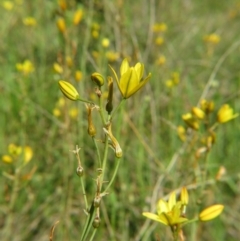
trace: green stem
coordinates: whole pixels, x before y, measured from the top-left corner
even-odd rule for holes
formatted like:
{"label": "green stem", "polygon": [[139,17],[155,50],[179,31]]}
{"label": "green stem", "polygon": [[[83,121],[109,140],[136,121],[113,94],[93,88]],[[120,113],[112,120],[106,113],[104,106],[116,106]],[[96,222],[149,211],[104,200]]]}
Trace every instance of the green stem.
{"label": "green stem", "polygon": [[97,154],[99,165],[100,168],[102,165],[100,153],[97,143],[96,139],[94,138],[96,137],[92,137],[95,147],[97,151]]}
{"label": "green stem", "polygon": [[93,239],[96,233],[97,229],[98,228],[95,228],[90,239],[90,241],[93,241]]}
{"label": "green stem", "polygon": [[123,104],[124,102],[125,104],[126,99],[122,99],[119,104],[113,111],[110,117],[111,121],[119,109]]}
{"label": "green stem", "polygon": [[84,198],[85,206],[86,210],[88,210],[88,202],[86,194],[85,186],[83,181],[83,177],[80,177],[80,180],[82,188]]}
{"label": "green stem", "polygon": [[120,165],[121,159],[117,159],[117,163],[112,177],[106,188],[103,193],[107,192],[107,191],[111,186],[113,182],[115,179],[117,173]]}

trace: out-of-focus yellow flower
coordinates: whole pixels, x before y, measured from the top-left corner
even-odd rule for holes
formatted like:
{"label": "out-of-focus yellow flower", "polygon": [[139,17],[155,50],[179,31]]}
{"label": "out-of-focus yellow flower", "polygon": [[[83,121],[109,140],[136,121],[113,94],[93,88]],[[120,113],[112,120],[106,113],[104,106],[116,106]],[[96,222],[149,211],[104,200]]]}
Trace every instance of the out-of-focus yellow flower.
{"label": "out-of-focus yellow flower", "polygon": [[164,42],[164,38],[159,36],[159,38],[158,36],[155,40],[155,44],[159,46],[163,44]]}
{"label": "out-of-focus yellow flower", "polygon": [[184,142],[186,139],[186,129],[182,126],[178,126],[177,128],[177,132],[180,139]]}
{"label": "out-of-focus yellow flower", "polygon": [[220,36],[216,34],[212,33],[214,34],[205,35],[203,39],[206,43],[210,43],[215,45],[219,43],[220,41]]}
{"label": "out-of-focus yellow flower", "polygon": [[73,108],[70,108],[69,112],[69,116],[73,119],[77,119],[78,115],[78,113],[79,113],[77,108],[75,107],[71,107]]}
{"label": "out-of-focus yellow flower", "polygon": [[53,66],[54,71],[59,74],[62,74],[63,73],[63,69],[61,65],[57,63],[54,63]]}
{"label": "out-of-focus yellow flower", "polygon": [[212,101],[208,101],[204,99],[202,99],[200,103],[201,109],[207,114],[211,113],[214,109],[214,102]]}
{"label": "out-of-focus yellow flower", "polygon": [[53,111],[53,115],[56,117],[60,117],[61,116],[61,112],[58,108],[54,108]]}
{"label": "out-of-focus yellow flower", "polygon": [[66,0],[58,0],[58,4],[60,8],[64,11],[67,9],[67,4]]}
{"label": "out-of-focus yellow flower", "polygon": [[107,38],[103,38],[102,41],[102,45],[104,48],[108,48],[110,44],[110,40]]}
{"label": "out-of-focus yellow flower", "polygon": [[15,0],[15,3],[19,5],[22,5],[23,4],[23,0]]}
{"label": "out-of-focus yellow flower", "polygon": [[92,30],[92,37],[96,39],[99,37],[99,31],[95,30]]}
{"label": "out-of-focus yellow flower", "polygon": [[176,196],[175,192],[174,192],[170,194],[170,196],[168,202],[165,201],[161,199],[158,201],[157,210],[157,214],[152,213],[148,212],[144,212],[143,215],[144,216],[148,218],[161,223],[165,225],[173,227],[173,226],[177,224],[181,224],[188,221],[188,219],[184,217],[182,217],[182,208],[183,204],[182,201],[176,201]]}
{"label": "out-of-focus yellow flower", "polygon": [[74,12],[73,23],[74,25],[78,25],[81,21],[83,17],[83,9],[80,9],[76,10],[75,14]]}
{"label": "out-of-focus yellow flower", "polygon": [[57,106],[61,108],[65,105],[65,99],[62,97],[60,97],[57,102]]}
{"label": "out-of-focus yellow flower", "polygon": [[98,59],[100,55],[99,52],[95,51],[92,51],[92,56],[96,59]]}
{"label": "out-of-focus yellow flower", "polygon": [[73,60],[71,56],[66,56],[66,62],[68,67],[72,67],[73,65]]}
{"label": "out-of-focus yellow flower", "polygon": [[119,59],[120,56],[118,52],[108,51],[106,52],[106,56],[108,60],[108,61],[113,62]]}
{"label": "out-of-focus yellow flower", "polygon": [[142,80],[142,78],[144,70],[144,66],[143,64],[138,62],[134,67],[130,67],[127,59],[124,59],[121,65],[120,70],[120,80],[119,80],[115,71],[110,65],[110,67],[114,75],[117,82],[118,87],[124,99],[126,99],[130,97],[134,94],[146,84],[149,80],[151,76],[150,72],[146,78]]}
{"label": "out-of-focus yellow flower", "polygon": [[19,156],[22,152],[22,147],[16,145],[12,143],[8,145],[8,153],[12,156]]}
{"label": "out-of-focus yellow flower", "polygon": [[83,76],[82,72],[79,70],[78,69],[75,73],[75,80],[78,81],[78,82],[82,80]]}
{"label": "out-of-focus yellow flower", "polygon": [[156,64],[161,66],[165,64],[166,62],[166,57],[164,55],[160,55],[162,56],[158,57],[157,61],[156,59]]}
{"label": "out-of-focus yellow flower", "polygon": [[33,72],[34,72],[35,69],[33,63],[31,62],[32,61],[26,60],[22,63],[18,63],[17,62],[16,67],[18,71],[24,73],[22,74],[27,75]]}
{"label": "out-of-focus yellow flower", "polygon": [[37,24],[37,22],[35,18],[31,17],[27,17],[23,19],[23,24],[27,26],[36,26]]}
{"label": "out-of-focus yellow flower", "polygon": [[166,81],[165,82],[166,87],[171,88],[173,88],[175,86],[173,80],[170,79]]}
{"label": "out-of-focus yellow flower", "polygon": [[31,147],[29,146],[25,146],[24,149],[24,163],[28,163],[32,158],[33,156],[33,152]]}
{"label": "out-of-focus yellow flower", "polygon": [[199,219],[202,221],[207,221],[211,220],[215,218],[221,214],[224,208],[224,206],[220,204],[215,204],[217,205],[213,205],[203,210],[199,215]]}
{"label": "out-of-focus yellow flower", "polygon": [[5,10],[11,11],[12,10],[14,6],[13,2],[9,1],[3,1],[2,5]]}
{"label": "out-of-focus yellow flower", "polygon": [[69,99],[75,101],[80,99],[79,94],[75,87],[71,84],[68,82],[61,80],[57,83],[59,83],[59,87],[62,93]]}
{"label": "out-of-focus yellow flower", "polygon": [[192,110],[192,114],[198,118],[199,119],[204,119],[205,115],[204,111],[197,107],[193,107]]}
{"label": "out-of-focus yellow flower", "polygon": [[176,71],[172,73],[172,79],[174,84],[177,85],[179,84],[180,80],[180,76],[179,72]]}
{"label": "out-of-focus yellow flower", "polygon": [[164,23],[157,23],[153,25],[153,32],[165,32],[167,29],[167,25]]}
{"label": "out-of-focus yellow flower", "polygon": [[229,121],[237,117],[238,117],[238,115],[240,114],[236,113],[234,115],[233,110],[228,104],[224,104],[219,110],[217,114],[217,121],[220,123],[224,123]]}
{"label": "out-of-focus yellow flower", "polygon": [[66,32],[66,28],[65,19],[61,17],[62,18],[58,18],[56,23],[59,31],[62,33],[65,33]]}
{"label": "out-of-focus yellow flower", "polygon": [[199,122],[193,117],[191,113],[187,113],[187,114],[182,115],[182,118],[187,125],[191,128],[195,130],[198,130],[199,128]]}
{"label": "out-of-focus yellow flower", "polygon": [[187,191],[186,187],[182,187],[181,192],[181,201],[183,205],[187,205],[189,201],[188,191]]}
{"label": "out-of-focus yellow flower", "polygon": [[2,157],[2,161],[6,163],[12,163],[13,162],[13,158],[9,155],[3,155]]}

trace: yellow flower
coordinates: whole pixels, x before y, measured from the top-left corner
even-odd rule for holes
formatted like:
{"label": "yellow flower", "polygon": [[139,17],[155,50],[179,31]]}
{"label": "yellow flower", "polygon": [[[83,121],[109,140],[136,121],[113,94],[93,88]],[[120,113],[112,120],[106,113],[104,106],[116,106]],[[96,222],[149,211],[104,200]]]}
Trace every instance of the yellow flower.
{"label": "yellow flower", "polygon": [[22,147],[16,145],[12,143],[8,145],[8,153],[13,156],[19,156],[22,152]]}
{"label": "yellow flower", "polygon": [[63,73],[63,69],[61,65],[57,63],[54,63],[53,66],[54,71],[59,74],[62,74]]}
{"label": "yellow flower", "polygon": [[176,196],[175,192],[172,192],[170,195],[168,202],[165,201],[161,199],[158,201],[157,210],[157,214],[146,212],[143,213],[143,217],[144,216],[155,221],[157,221],[165,225],[169,226],[173,226],[177,224],[181,224],[188,221],[188,219],[183,217],[182,216],[182,208],[183,204],[182,201],[176,201]]}
{"label": "yellow flower", "polygon": [[203,210],[199,215],[199,219],[202,221],[207,221],[211,220],[215,218],[221,214],[224,208],[224,206],[220,204],[215,204],[217,205],[213,205]]}
{"label": "yellow flower", "polygon": [[208,101],[204,99],[202,99],[200,103],[201,109],[207,114],[211,113],[214,109],[214,102],[212,101]]}
{"label": "yellow flower", "polygon": [[200,119],[204,119],[205,115],[204,111],[197,107],[193,107],[192,110],[192,114],[198,118]]}
{"label": "yellow flower", "polygon": [[162,37],[157,37],[155,40],[155,44],[159,46],[163,44],[164,42],[164,38]]}
{"label": "yellow flower", "polygon": [[36,26],[37,24],[37,22],[35,18],[31,17],[27,17],[23,19],[23,24],[27,26]]}
{"label": "yellow flower", "polygon": [[153,25],[153,32],[165,32],[167,29],[167,25],[164,23],[157,23]]}
{"label": "yellow flower", "polygon": [[54,108],[53,110],[53,114],[56,118],[57,117],[61,116],[61,112],[58,108]]}
{"label": "yellow flower", "polygon": [[166,57],[163,55],[162,55],[156,60],[156,64],[161,66],[165,64],[166,62]]}
{"label": "yellow flower", "polygon": [[126,99],[130,97],[134,94],[146,84],[149,80],[151,76],[150,72],[146,78],[142,80],[142,78],[144,70],[144,66],[143,64],[138,62],[134,67],[130,67],[127,59],[124,59],[121,65],[120,70],[120,80],[119,80],[115,71],[110,65],[110,67],[114,75],[117,82],[118,87],[124,99]]}
{"label": "yellow flower", "polygon": [[13,161],[12,157],[9,155],[3,155],[2,157],[2,161],[6,163],[12,163]]}
{"label": "yellow flower", "polygon": [[110,44],[110,40],[107,38],[103,38],[102,41],[102,46],[105,48],[109,47]]}
{"label": "yellow flower", "polygon": [[119,59],[120,56],[118,52],[108,51],[106,52],[106,56],[108,60],[108,61],[113,62]]}
{"label": "yellow flower", "polygon": [[14,5],[11,1],[4,1],[2,4],[3,8],[9,11],[11,11],[13,9]]}
{"label": "yellow flower", "polygon": [[78,115],[78,108],[74,107],[73,107],[71,108],[70,108],[69,112],[69,116],[73,119],[77,119]]}
{"label": "yellow flower", "polygon": [[32,148],[28,146],[25,146],[24,149],[24,163],[28,163],[32,158],[33,154]]}
{"label": "yellow flower", "polygon": [[58,4],[63,11],[65,11],[67,8],[67,4],[66,0],[58,0]]}
{"label": "yellow flower", "polygon": [[66,31],[66,26],[64,18],[60,17],[62,18],[58,18],[57,20],[57,24],[56,22],[58,28],[61,33],[65,33]]}
{"label": "yellow flower", "polygon": [[81,81],[83,77],[83,75],[81,71],[79,70],[78,69],[75,73],[75,80],[77,81]]}
{"label": "yellow flower", "polygon": [[220,36],[216,34],[212,34],[204,36],[204,38],[203,38],[206,43],[217,44],[220,42]]}
{"label": "yellow flower", "polygon": [[98,38],[99,36],[99,31],[97,30],[93,30],[92,33],[92,37],[94,38]]}
{"label": "yellow flower", "polygon": [[73,85],[68,82],[62,80],[57,83],[59,83],[59,87],[62,93],[69,99],[75,101],[80,99],[79,94]]}
{"label": "yellow flower", "polygon": [[74,25],[78,25],[82,19],[83,17],[83,10],[82,9],[78,9],[75,13],[73,19],[73,23]]}
{"label": "yellow flower", "polygon": [[33,72],[35,70],[34,67],[34,66],[31,61],[27,60],[26,60],[22,63],[18,63],[17,62],[16,67],[18,71],[23,73],[24,75],[28,75],[28,74]]}
{"label": "yellow flower", "polygon": [[217,114],[217,121],[220,123],[224,123],[229,121],[237,117],[238,117],[239,114],[237,113],[233,114],[233,110],[228,104],[224,104],[219,110]]}
{"label": "yellow flower", "polygon": [[195,130],[198,130],[199,128],[199,124],[197,120],[193,117],[191,113],[187,113],[187,114],[182,115],[182,118],[186,124],[190,127]]}
{"label": "yellow flower", "polygon": [[182,126],[178,126],[177,128],[177,132],[180,139],[184,142],[186,139],[186,129]]}

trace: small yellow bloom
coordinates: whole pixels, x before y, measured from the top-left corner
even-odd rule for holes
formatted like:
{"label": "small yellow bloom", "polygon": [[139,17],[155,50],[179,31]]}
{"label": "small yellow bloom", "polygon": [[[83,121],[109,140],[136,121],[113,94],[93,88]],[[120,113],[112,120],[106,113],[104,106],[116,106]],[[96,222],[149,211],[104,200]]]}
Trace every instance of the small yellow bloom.
{"label": "small yellow bloom", "polygon": [[153,32],[165,32],[167,29],[167,25],[164,23],[157,23],[153,25]]}
{"label": "small yellow bloom", "polygon": [[2,157],[2,161],[6,163],[12,163],[13,162],[13,158],[9,155],[3,155]]}
{"label": "small yellow bloom", "polygon": [[220,42],[220,36],[216,34],[212,33],[214,34],[207,35],[203,37],[205,38],[203,38],[206,43],[217,44]]}
{"label": "small yellow bloom", "polygon": [[156,64],[161,66],[165,64],[166,62],[166,57],[163,55],[162,55],[156,60]]}
{"label": "small yellow bloom", "polygon": [[58,0],[58,4],[63,11],[65,11],[67,8],[67,4],[66,0]]}
{"label": "small yellow bloom", "polygon": [[4,1],[2,4],[3,8],[9,11],[11,11],[13,9],[14,5],[11,1]]}
{"label": "small yellow bloom", "polygon": [[184,142],[186,139],[186,129],[182,126],[178,126],[177,128],[177,132],[180,139]]}
{"label": "small yellow bloom", "polygon": [[214,102],[212,101],[208,101],[204,99],[202,99],[200,103],[201,109],[207,114],[211,113],[214,109]]}
{"label": "small yellow bloom", "polygon": [[99,37],[99,31],[97,30],[92,30],[92,37],[96,39]]}
{"label": "small yellow bloom", "polygon": [[63,73],[63,69],[61,65],[57,63],[54,63],[53,66],[54,71],[59,74],[62,74]]}
{"label": "small yellow bloom", "polygon": [[78,115],[79,111],[78,113],[78,108],[74,107],[73,107],[71,108],[70,108],[69,112],[69,116],[73,119],[77,119]]}
{"label": "small yellow bloom", "polygon": [[197,107],[193,107],[192,110],[192,114],[198,118],[199,119],[204,119],[205,115],[204,111]]}
{"label": "small yellow bloom", "polygon": [[224,208],[224,206],[219,204],[215,204],[217,205],[213,205],[203,210],[199,215],[199,219],[202,221],[207,221],[211,220],[215,218],[221,214]]}
{"label": "small yellow bloom", "polygon": [[53,115],[56,117],[60,117],[61,116],[61,112],[58,108],[54,108],[53,111]]}
{"label": "small yellow bloom", "polygon": [[62,93],[69,99],[75,101],[80,99],[79,94],[73,85],[68,82],[62,80],[57,83],[59,83],[59,87]]}
{"label": "small yellow bloom", "polygon": [[57,24],[56,22],[58,28],[61,33],[65,33],[66,31],[66,26],[64,18],[60,17],[62,18],[58,18],[57,20]]}
{"label": "small yellow bloom", "polygon": [[127,59],[124,59],[121,65],[120,70],[120,80],[119,80],[115,71],[110,65],[110,67],[114,75],[117,82],[118,87],[124,99],[126,99],[130,97],[134,94],[146,84],[149,80],[151,76],[150,72],[146,78],[142,80],[142,78],[144,70],[144,66],[143,64],[138,62],[134,67],[130,67]]}
{"label": "small yellow bloom", "polygon": [[35,70],[34,67],[34,66],[31,61],[27,60],[26,60],[22,63],[18,63],[17,62],[16,67],[18,71],[24,73],[22,74],[27,75],[31,73]]}
{"label": "small yellow bloom", "polygon": [[177,224],[181,224],[188,221],[188,219],[184,217],[182,217],[182,207],[183,205],[181,201],[176,202],[176,196],[175,192],[174,192],[170,194],[169,201],[167,202],[161,199],[158,201],[157,210],[157,214],[146,212],[143,213],[143,217],[144,216],[155,221],[161,222],[163,224],[169,226],[173,226]]}
{"label": "small yellow bloom", "polygon": [[24,149],[24,163],[28,163],[32,158],[33,156],[33,152],[31,147],[27,146],[25,146]]}
{"label": "small yellow bloom", "polygon": [[31,17],[27,17],[23,19],[23,24],[27,26],[36,26],[37,24],[37,22],[35,18]]}
{"label": "small yellow bloom", "polygon": [[168,87],[170,89],[174,87],[174,83],[173,80],[170,79],[166,81],[165,82],[166,87]]}
{"label": "small yellow bloom", "polygon": [[71,56],[66,56],[66,62],[68,67],[72,67],[73,65],[73,60]]}
{"label": "small yellow bloom", "polygon": [[191,128],[195,130],[198,130],[199,128],[199,124],[197,120],[193,117],[191,113],[188,113],[183,115],[182,114],[182,118],[187,125]]}
{"label": "small yellow bloom", "polygon": [[62,107],[65,105],[65,101],[64,97],[60,97],[57,102],[57,106],[61,108]]}
{"label": "small yellow bloom", "polygon": [[110,40],[107,38],[103,38],[102,41],[102,45],[104,48],[108,48],[110,44]]}
{"label": "small yellow bloom", "polygon": [[236,113],[234,115],[233,110],[228,104],[224,104],[219,110],[217,114],[217,121],[220,123],[224,123],[229,121],[237,117],[238,117],[238,115],[240,114]]}
{"label": "small yellow bloom", "polygon": [[82,80],[83,76],[82,72],[79,70],[78,69],[75,73],[75,80],[78,82]]}
{"label": "small yellow bloom", "polygon": [[83,10],[82,9],[78,9],[75,13],[73,19],[73,23],[74,25],[78,25],[81,21],[83,17]]}
{"label": "small yellow bloom", "polygon": [[187,205],[189,200],[188,192],[186,188],[187,187],[182,187],[181,192],[181,201],[183,205]]}
{"label": "small yellow bloom", "polygon": [[22,152],[22,147],[16,145],[12,143],[8,145],[8,153],[13,156],[19,156]]}
{"label": "small yellow bloom", "polygon": [[120,56],[118,52],[108,51],[106,52],[106,56],[108,60],[108,61],[113,62],[119,59]]}
{"label": "small yellow bloom", "polygon": [[158,36],[155,40],[155,44],[159,46],[163,44],[164,42],[164,38],[159,36],[159,38]]}

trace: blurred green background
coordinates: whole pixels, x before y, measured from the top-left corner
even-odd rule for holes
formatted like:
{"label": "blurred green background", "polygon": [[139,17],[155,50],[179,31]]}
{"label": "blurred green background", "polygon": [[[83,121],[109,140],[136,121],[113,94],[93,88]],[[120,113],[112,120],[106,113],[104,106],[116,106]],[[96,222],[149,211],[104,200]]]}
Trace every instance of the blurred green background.
{"label": "blurred green background", "polygon": [[[181,116],[190,111],[203,98],[214,102],[215,108],[210,120],[214,122],[219,108],[224,104],[229,104],[236,112],[240,112],[240,31],[240,4],[238,0],[184,1],[149,0],[131,1],[118,0],[108,1],[89,0],[87,1],[13,0],[0,2],[0,154],[1,158],[0,195],[0,237],[2,241],[49,240],[50,229],[56,221],[60,221],[54,232],[54,241],[80,240],[81,232],[86,216],[84,212],[84,203],[79,178],[76,174],[77,160],[71,151],[77,145],[82,148],[80,155],[86,172],[85,177],[86,190],[89,198],[93,198],[96,187],[96,153],[91,139],[87,133],[87,114],[84,104],[72,102],[64,98],[58,87],[58,80],[65,80],[71,82],[85,99],[97,100],[90,76],[95,71],[107,76],[112,74],[108,64],[118,71],[122,60],[128,56],[131,66],[139,61],[145,64],[145,77],[150,71],[153,77],[146,86],[126,102],[114,119],[113,131],[123,150],[123,156],[117,177],[108,195],[104,197],[101,206],[101,223],[94,240],[171,240],[170,228],[151,222],[141,215],[143,211],[153,211],[157,200],[174,190],[178,190],[183,186],[188,187],[190,197],[189,210],[189,218],[194,217],[201,208],[216,203],[222,203],[225,207],[223,214],[211,223],[194,223],[183,229],[187,240],[226,240],[230,241],[239,240],[240,234],[240,197],[239,193],[240,155],[239,148],[240,132],[239,117],[216,128],[216,140],[208,155],[207,165],[204,170],[208,173],[206,183],[203,190],[197,181],[196,172],[196,154],[201,142],[199,133],[206,133],[202,128],[193,135],[199,140],[184,144],[178,136],[177,127],[181,125],[186,127]],[[110,151],[108,170],[110,177],[115,164],[114,153]],[[114,107],[120,102],[121,97],[116,85],[114,85]],[[99,128],[98,139],[103,137],[98,114],[94,113],[94,121]],[[200,167],[203,161],[199,158]]]}

